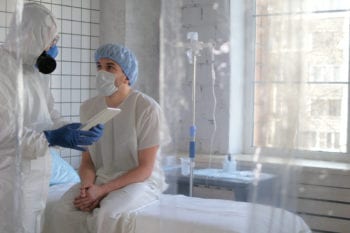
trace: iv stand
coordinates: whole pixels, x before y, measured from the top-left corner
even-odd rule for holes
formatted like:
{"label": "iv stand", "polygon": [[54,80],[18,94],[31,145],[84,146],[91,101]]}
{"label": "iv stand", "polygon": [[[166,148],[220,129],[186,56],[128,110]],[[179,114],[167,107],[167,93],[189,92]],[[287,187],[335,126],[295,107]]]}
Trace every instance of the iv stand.
{"label": "iv stand", "polygon": [[190,128],[190,136],[191,138],[189,147],[190,167],[190,179],[189,186],[190,184],[189,191],[189,196],[192,197],[193,183],[193,172],[195,164],[194,160],[196,151],[195,145],[196,135],[195,115],[196,105],[196,70],[197,56],[193,54],[193,74],[192,93],[192,124]]}
{"label": "iv stand", "polygon": [[193,172],[195,164],[194,159],[195,159],[196,149],[195,141],[196,139],[196,127],[195,123],[196,115],[196,75],[197,71],[196,67],[197,63],[197,56],[200,48],[197,46],[199,45],[198,40],[198,33],[196,32],[188,32],[187,37],[187,39],[190,39],[191,43],[191,48],[186,52],[188,52],[189,60],[193,65],[193,70],[192,91],[192,124],[190,127],[190,138],[189,147],[190,169],[189,191],[189,196],[192,197],[193,185]]}
{"label": "iv stand", "polygon": [[211,48],[213,47],[212,43],[205,43],[198,41],[198,32],[187,32],[187,39],[190,39],[189,50],[187,50],[187,55],[189,59],[189,63],[193,64],[193,68],[192,91],[192,124],[190,127],[190,138],[189,147],[190,169],[189,192],[189,196],[192,197],[193,185],[193,175],[195,164],[194,160],[196,152],[196,127],[195,123],[196,115],[196,91],[197,61],[197,56],[200,56],[199,51],[206,47]]}

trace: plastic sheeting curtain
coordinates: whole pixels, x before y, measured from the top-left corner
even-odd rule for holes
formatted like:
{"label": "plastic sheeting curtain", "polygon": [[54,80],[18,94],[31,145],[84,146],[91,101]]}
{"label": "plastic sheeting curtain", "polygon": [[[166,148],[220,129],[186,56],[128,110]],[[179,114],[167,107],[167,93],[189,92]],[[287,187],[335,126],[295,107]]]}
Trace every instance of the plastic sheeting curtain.
{"label": "plastic sheeting curtain", "polygon": [[[230,48],[230,41],[243,34],[244,61],[243,86],[244,94],[241,101],[242,108],[232,111],[243,115],[241,125],[244,142],[240,152],[250,154],[250,162],[239,162],[239,169],[251,171],[254,178],[246,200],[256,204],[251,210],[246,232],[277,232],[283,232],[283,221],[272,211],[266,214],[272,216],[266,231],[257,228],[253,221],[259,218],[259,212],[255,210],[259,203],[280,208],[297,213],[297,194],[303,191],[298,188],[301,166],[296,166],[296,159],[322,152],[329,156],[333,153],[347,153],[348,80],[349,76],[349,1],[282,0],[257,1],[239,1],[244,17],[241,31],[229,32],[235,10],[229,12],[231,1],[182,1],[162,1],[160,42],[161,48],[161,70],[160,100],[170,125],[173,141],[169,153],[186,155],[189,136],[188,128],[191,124],[191,104],[192,67],[187,60],[186,53],[190,46],[186,34],[191,31],[199,32],[199,41],[213,44],[212,50],[208,47],[201,49],[198,64],[196,89],[197,93],[197,153],[210,155],[209,163],[196,164],[196,168],[207,168],[216,167],[210,162],[215,160],[215,154],[230,154],[230,132],[232,123],[229,116],[230,109],[241,105],[229,98],[232,85],[240,85],[239,77],[233,76],[234,66],[229,67],[229,53],[238,53]],[[274,178],[264,181],[267,174]],[[205,161],[198,155],[195,160]]]}
{"label": "plastic sheeting curtain", "polygon": [[[10,179],[4,179],[12,184],[5,184],[4,187],[12,187],[11,192],[6,197],[8,201],[6,203],[2,203],[2,211],[6,210],[8,216],[9,216],[10,223],[6,225],[12,229],[3,229],[7,232],[24,232],[24,230],[21,226],[23,209],[22,176],[22,162],[21,139],[23,131],[23,82],[22,59],[20,55],[20,50],[21,46],[19,44],[15,47],[19,50],[14,52],[15,62],[16,66],[10,66],[19,68],[12,73],[17,75],[13,77],[13,81],[16,91],[15,101],[12,102],[15,106],[9,106],[4,102],[2,107],[8,107],[7,111],[15,112],[16,123],[15,128],[16,135],[15,150],[15,157],[8,158],[3,156],[1,159],[4,166],[1,168],[1,172],[5,172],[5,175],[11,177]],[[18,32],[17,25],[21,24],[22,18],[23,0],[17,0],[15,10],[17,14],[13,14],[12,22],[11,26],[16,28],[12,31]],[[2,86],[2,91],[6,91],[6,87]],[[8,161],[11,161],[9,165]]]}

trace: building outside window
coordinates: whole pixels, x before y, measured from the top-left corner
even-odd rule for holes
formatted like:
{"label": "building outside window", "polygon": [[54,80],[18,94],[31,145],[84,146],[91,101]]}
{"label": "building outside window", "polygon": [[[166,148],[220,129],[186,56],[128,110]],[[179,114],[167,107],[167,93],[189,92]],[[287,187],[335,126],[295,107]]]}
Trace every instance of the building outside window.
{"label": "building outside window", "polygon": [[255,24],[254,59],[254,79],[250,82],[253,98],[247,101],[252,101],[253,111],[251,125],[252,133],[249,146],[254,149],[258,147],[268,149],[288,148],[305,152],[324,152],[325,155],[330,152],[343,156],[349,152],[347,146],[349,139],[348,128],[349,108],[349,54],[350,2],[341,0],[324,1],[306,0],[296,0],[289,6],[286,1],[276,0],[255,0],[255,11],[249,16]]}

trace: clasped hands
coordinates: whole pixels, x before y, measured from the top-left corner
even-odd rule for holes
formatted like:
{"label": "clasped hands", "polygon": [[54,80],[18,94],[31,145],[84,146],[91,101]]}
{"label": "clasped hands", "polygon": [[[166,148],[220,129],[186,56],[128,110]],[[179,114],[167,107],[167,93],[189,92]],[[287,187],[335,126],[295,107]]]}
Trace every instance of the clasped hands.
{"label": "clasped hands", "polygon": [[85,212],[90,212],[94,209],[99,206],[100,201],[107,195],[105,194],[104,193],[103,189],[101,186],[94,184],[91,184],[87,185],[82,185],[80,188],[80,192],[79,196],[76,197],[73,202],[74,206],[78,209]]}

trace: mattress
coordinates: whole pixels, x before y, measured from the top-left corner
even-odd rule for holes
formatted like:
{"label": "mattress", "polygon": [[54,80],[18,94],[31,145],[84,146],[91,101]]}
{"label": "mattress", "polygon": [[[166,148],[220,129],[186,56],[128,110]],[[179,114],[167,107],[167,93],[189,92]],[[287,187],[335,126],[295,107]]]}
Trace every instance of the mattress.
{"label": "mattress", "polygon": [[[241,233],[312,233],[301,217],[285,210],[264,205],[226,200],[197,198],[179,195],[162,194],[159,200],[151,203],[147,206],[133,211],[130,215],[134,218],[135,232],[131,233],[179,233]],[[50,218],[54,210],[51,205],[60,198],[65,191],[74,184],[67,184],[65,185],[57,185],[50,187],[49,196],[45,213],[45,218]]]}
{"label": "mattress", "polygon": [[311,232],[309,228],[305,223],[302,218],[290,212],[281,209],[263,205],[225,200],[196,198],[178,195],[162,195],[159,202],[137,211],[136,216],[136,233],[148,232],[157,233],[165,232],[170,233],[180,232],[185,233],[211,233],[215,232],[226,233],[304,233]]}

